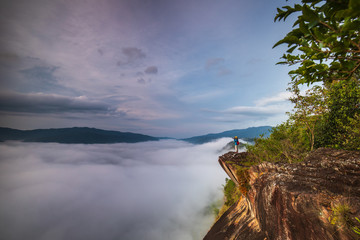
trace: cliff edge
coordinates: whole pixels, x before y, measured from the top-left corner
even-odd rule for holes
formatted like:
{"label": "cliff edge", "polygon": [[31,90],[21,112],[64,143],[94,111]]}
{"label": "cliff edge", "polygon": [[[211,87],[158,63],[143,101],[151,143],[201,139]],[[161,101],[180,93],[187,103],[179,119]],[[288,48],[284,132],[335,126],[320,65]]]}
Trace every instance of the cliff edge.
{"label": "cliff edge", "polygon": [[241,198],[224,213],[212,227],[203,240],[249,239],[254,240],[286,240],[304,239],[313,240],[336,240],[359,239],[360,235],[355,233],[360,224],[355,217],[360,218],[360,152],[321,148],[313,152],[302,163],[271,163],[265,162],[255,166],[247,166],[248,158],[248,153],[235,153],[231,152],[219,157],[219,163],[232,180],[241,188],[245,189]]}

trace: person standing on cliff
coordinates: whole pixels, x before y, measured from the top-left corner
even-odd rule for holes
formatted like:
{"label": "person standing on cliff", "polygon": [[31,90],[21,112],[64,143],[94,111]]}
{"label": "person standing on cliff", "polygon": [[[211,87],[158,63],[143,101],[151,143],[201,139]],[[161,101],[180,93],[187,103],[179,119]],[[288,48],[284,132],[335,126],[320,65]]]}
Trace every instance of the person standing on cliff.
{"label": "person standing on cliff", "polygon": [[239,143],[238,137],[236,136],[235,135],[234,140],[235,152],[238,153]]}

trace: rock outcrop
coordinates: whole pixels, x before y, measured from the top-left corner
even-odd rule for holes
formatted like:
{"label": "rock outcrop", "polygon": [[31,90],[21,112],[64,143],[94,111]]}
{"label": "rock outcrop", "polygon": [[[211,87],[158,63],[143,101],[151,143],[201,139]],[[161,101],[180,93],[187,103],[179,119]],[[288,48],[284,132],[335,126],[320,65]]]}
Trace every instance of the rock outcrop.
{"label": "rock outcrop", "polygon": [[244,175],[239,175],[239,169],[246,169],[246,180],[250,188],[241,199],[227,210],[212,227],[204,239],[209,240],[213,239],[220,240],[232,239],[271,240],[299,240],[303,239],[310,240],[337,240],[360,239],[354,231],[355,227],[359,227],[359,223],[354,217],[360,218],[360,152],[329,149],[322,148],[311,153],[304,162],[291,164],[285,163],[263,163],[246,168],[248,153],[227,153],[219,158],[219,162],[231,179],[240,186],[244,181]]}

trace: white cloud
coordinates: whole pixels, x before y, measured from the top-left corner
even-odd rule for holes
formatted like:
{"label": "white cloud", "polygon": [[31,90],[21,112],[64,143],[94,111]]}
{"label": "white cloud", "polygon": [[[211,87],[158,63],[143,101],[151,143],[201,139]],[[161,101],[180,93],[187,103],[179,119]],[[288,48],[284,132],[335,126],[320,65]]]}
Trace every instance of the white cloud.
{"label": "white cloud", "polygon": [[278,114],[283,112],[283,110],[282,106],[276,105],[270,105],[266,106],[238,106],[227,109],[222,112],[224,113],[237,114],[242,115],[253,116],[257,116],[261,115],[262,116]]}
{"label": "white cloud", "polygon": [[237,126],[234,128],[239,128],[238,125],[241,125],[241,128],[249,127],[253,126],[270,125],[276,125],[286,120],[286,115],[285,113],[290,111],[292,107],[290,101],[288,101],[290,94],[286,92],[282,92],[272,97],[261,98],[255,102],[254,106],[236,106],[219,111],[206,110],[210,112],[219,113],[211,119],[220,122],[224,122]]}
{"label": "white cloud", "polygon": [[255,105],[258,106],[263,106],[276,103],[281,103],[286,101],[293,95],[289,92],[281,92],[276,95],[271,97],[264,98],[258,99],[260,100],[255,101]]}
{"label": "white cloud", "polygon": [[288,100],[291,94],[286,92],[282,92],[272,97],[262,98],[256,101],[254,106],[237,106],[226,109],[220,113],[242,115],[252,117],[256,117],[256,116],[260,117],[273,116],[283,114],[287,111],[289,111],[291,106]]}

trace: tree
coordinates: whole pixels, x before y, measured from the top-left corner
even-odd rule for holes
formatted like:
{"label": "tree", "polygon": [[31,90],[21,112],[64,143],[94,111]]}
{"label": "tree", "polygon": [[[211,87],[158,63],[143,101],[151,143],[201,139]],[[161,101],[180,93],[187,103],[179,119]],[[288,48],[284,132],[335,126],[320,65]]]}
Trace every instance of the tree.
{"label": "tree", "polygon": [[327,100],[325,101],[327,110],[322,117],[322,121],[317,127],[317,138],[315,144],[318,147],[325,146],[345,149],[354,150],[360,150],[360,86],[357,79],[351,79],[347,81],[342,81],[332,84],[327,90]]}
{"label": "tree", "polygon": [[315,140],[315,129],[319,120],[320,120],[323,114],[327,111],[327,107],[325,103],[326,93],[326,89],[317,85],[307,90],[305,94],[301,95],[298,85],[293,85],[289,90],[293,93],[293,97],[290,98],[291,102],[294,103],[294,108],[293,113],[290,114],[290,120],[293,120],[294,125],[300,126],[304,125],[309,139],[311,152],[314,148]]}
{"label": "tree", "polygon": [[[259,138],[255,140],[255,144],[246,147],[253,159],[260,161],[298,161],[304,158],[307,151],[317,147],[332,147],[353,150],[360,150],[360,18],[360,0],[301,0],[302,4],[297,4],[293,6],[285,6],[278,10],[275,21],[285,20],[292,14],[298,14],[291,31],[282,39],[276,43],[274,47],[287,43],[287,51],[282,57],[283,61],[278,63],[298,67],[289,72],[291,79],[289,91],[293,93],[291,100],[294,104],[294,108],[288,121],[272,129],[271,135],[267,138]],[[301,93],[299,89],[299,84],[305,84],[313,86],[307,90],[305,94]]]}
{"label": "tree", "polygon": [[[291,99],[295,106],[291,119],[295,125],[306,125],[311,151],[314,147],[331,147],[351,149],[360,149],[360,136],[358,128],[360,124],[360,38],[360,0],[301,0],[302,4],[294,4],[294,6],[285,6],[278,10],[275,21],[286,20],[291,14],[297,14],[297,18],[293,25],[293,29],[282,39],[276,43],[274,47],[283,44],[287,44],[287,50],[278,64],[294,65],[298,67],[288,73],[291,77],[290,88],[295,97]],[[298,89],[299,84],[313,85],[315,83],[320,83],[321,87],[312,88],[302,97]],[[323,88],[323,93],[318,91]]]}
{"label": "tree", "polygon": [[302,5],[296,3],[293,7],[286,6],[277,9],[277,14],[274,21],[286,20],[290,14],[299,13],[298,17],[293,26],[295,28],[273,46],[275,47],[281,44],[288,44],[287,52],[281,57],[284,61],[277,63],[291,65],[300,64],[298,68],[289,72],[294,84],[311,84],[315,82],[329,83],[339,80],[347,80],[353,77],[359,79],[360,61],[360,0],[302,0]]}

